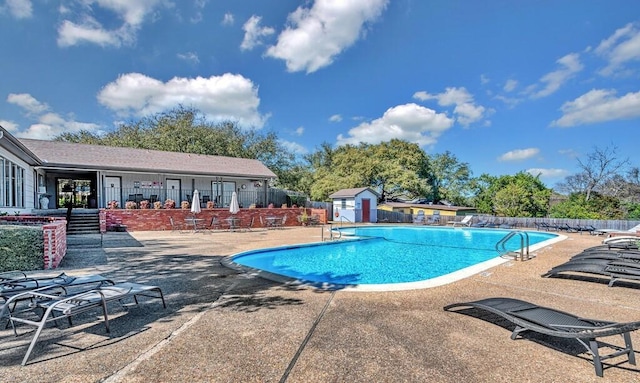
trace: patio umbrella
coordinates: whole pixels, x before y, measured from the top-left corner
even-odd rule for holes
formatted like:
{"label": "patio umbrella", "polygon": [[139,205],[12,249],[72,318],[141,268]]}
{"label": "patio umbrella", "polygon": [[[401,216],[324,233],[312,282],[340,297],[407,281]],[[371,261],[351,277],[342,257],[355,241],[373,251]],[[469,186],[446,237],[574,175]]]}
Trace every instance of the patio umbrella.
{"label": "patio umbrella", "polygon": [[230,205],[229,210],[231,214],[236,214],[240,211],[237,195],[238,194],[234,191],[232,194],[231,201]]}
{"label": "patio umbrella", "polygon": [[194,190],[192,202],[191,207],[191,212],[195,214],[197,214],[201,212],[200,199],[199,195],[199,191],[197,189],[195,190]]}

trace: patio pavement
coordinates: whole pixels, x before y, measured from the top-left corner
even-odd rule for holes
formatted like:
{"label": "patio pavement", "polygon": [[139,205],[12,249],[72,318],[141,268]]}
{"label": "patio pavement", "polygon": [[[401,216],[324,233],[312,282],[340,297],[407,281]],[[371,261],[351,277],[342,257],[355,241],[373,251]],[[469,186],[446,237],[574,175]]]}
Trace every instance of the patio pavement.
{"label": "patio pavement", "polygon": [[[602,237],[567,233],[568,239],[537,251],[535,259],[524,262],[511,261],[460,281],[429,289],[393,292],[320,291],[309,287],[283,285],[221,266],[221,257],[246,250],[278,245],[320,241],[322,233],[321,227],[302,227],[268,231],[199,233],[145,232],[111,233],[95,238],[97,245],[71,251],[54,274],[63,271],[69,274],[99,273],[119,281],[133,281],[161,286],[166,296],[167,309],[153,300],[125,309],[111,305],[111,334],[107,334],[98,313],[74,320],[74,327],[46,327],[26,367],[19,366],[31,336],[13,337],[11,330],[0,330],[0,382],[408,382],[639,382],[640,369],[616,359],[605,362],[604,379],[595,376],[591,359],[576,342],[531,335],[511,341],[509,323],[442,311],[446,304],[495,296],[515,297],[588,317],[620,321],[640,320],[640,303],[637,285],[620,283],[618,287],[608,287],[606,283],[573,279],[546,279],[539,275],[585,248],[599,244]],[[636,345],[640,345],[640,333],[631,334]]]}

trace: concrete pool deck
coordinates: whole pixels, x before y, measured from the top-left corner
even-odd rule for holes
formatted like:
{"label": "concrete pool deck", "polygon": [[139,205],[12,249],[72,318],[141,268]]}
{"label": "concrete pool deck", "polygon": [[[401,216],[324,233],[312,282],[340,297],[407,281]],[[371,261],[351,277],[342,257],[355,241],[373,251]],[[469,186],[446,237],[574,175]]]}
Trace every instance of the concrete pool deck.
{"label": "concrete pool deck", "polygon": [[[518,298],[587,317],[618,321],[640,320],[639,284],[623,283],[610,289],[605,282],[561,278],[540,278],[541,274],[587,247],[599,244],[603,237],[569,233],[566,240],[535,251],[536,258],[523,262],[510,261],[451,284],[426,289],[386,292],[320,291],[309,287],[280,284],[221,266],[222,257],[257,248],[320,241],[323,228],[306,227],[267,231],[199,233],[143,232],[105,234],[101,246],[71,251],[58,270],[71,274],[99,273],[119,281],[134,281],[161,286],[167,300],[167,310],[152,300],[126,310],[112,306],[111,334],[107,334],[97,312],[74,321],[75,327],[46,327],[27,366],[20,367],[30,336],[13,337],[12,330],[0,329],[0,382],[9,382],[372,382],[565,382],[628,382],[640,380],[640,369],[617,358],[605,362],[604,378],[596,377],[591,359],[577,343],[527,334],[524,339],[510,340],[510,324],[490,318],[486,320],[442,310],[446,304],[495,296]],[[636,347],[640,349],[640,333],[631,333]],[[618,345],[621,339],[611,338]]]}

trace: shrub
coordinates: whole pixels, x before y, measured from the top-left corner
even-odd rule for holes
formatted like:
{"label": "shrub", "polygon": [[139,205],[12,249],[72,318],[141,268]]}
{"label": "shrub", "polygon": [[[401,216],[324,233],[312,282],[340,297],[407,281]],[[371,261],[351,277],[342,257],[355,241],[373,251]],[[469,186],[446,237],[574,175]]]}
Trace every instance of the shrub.
{"label": "shrub", "polygon": [[207,209],[211,209],[215,208],[215,202],[211,201],[208,201],[206,207],[207,205]]}
{"label": "shrub", "polygon": [[171,199],[167,199],[164,204],[165,209],[171,209],[175,208],[175,201]]}
{"label": "shrub", "polygon": [[162,203],[159,201],[155,201],[153,204],[154,209],[161,209],[162,207]]}
{"label": "shrub", "polygon": [[0,272],[15,270],[31,270],[44,269],[44,261],[43,257],[44,253],[43,232],[41,227],[19,226],[3,225],[2,234],[0,237]]}
{"label": "shrub", "polygon": [[137,207],[137,205],[135,201],[127,201],[125,204],[125,208],[128,209],[136,209]]}
{"label": "shrub", "polygon": [[182,201],[181,204],[181,209],[186,210],[188,210],[190,207],[190,205],[188,201]]}
{"label": "shrub", "polygon": [[150,202],[147,200],[142,200],[141,202],[140,200],[139,207],[141,209],[149,209],[150,205]]}
{"label": "shrub", "polygon": [[108,202],[108,208],[111,209],[116,209],[119,207],[119,203],[116,200],[112,200]]}

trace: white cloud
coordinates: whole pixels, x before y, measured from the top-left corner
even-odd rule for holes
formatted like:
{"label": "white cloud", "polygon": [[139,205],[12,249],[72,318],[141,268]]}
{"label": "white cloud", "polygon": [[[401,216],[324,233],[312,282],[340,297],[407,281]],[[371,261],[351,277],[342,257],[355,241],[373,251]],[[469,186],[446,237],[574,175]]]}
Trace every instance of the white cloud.
{"label": "white cloud", "polygon": [[335,114],[331,116],[330,115],[329,121],[332,122],[341,122],[343,118],[342,117],[340,114]]}
{"label": "white cloud", "polygon": [[303,126],[298,127],[295,131],[295,134],[298,136],[302,136],[304,132],[304,130],[305,130]]}
{"label": "white cloud", "polygon": [[199,23],[203,18],[202,10],[204,9],[208,1],[209,0],[195,0],[194,3],[194,7],[196,10],[195,14],[192,18],[191,16],[190,22],[195,23]]}
{"label": "white cloud", "polygon": [[508,97],[500,95],[497,95],[492,98],[501,101],[510,108],[514,107],[522,101],[522,100],[518,98]]}
{"label": "white cloud", "polygon": [[18,94],[10,93],[7,98],[7,102],[19,106],[25,110],[29,114],[40,114],[50,109],[48,105],[39,101],[29,94]]}
{"label": "white cloud", "polygon": [[8,12],[9,14],[17,19],[24,19],[32,17],[32,0],[6,0],[4,6],[0,6],[0,13]]}
{"label": "white cloud", "polygon": [[275,29],[268,27],[260,27],[261,17],[253,15],[247,20],[243,26],[243,30],[245,31],[244,37],[240,47],[242,51],[243,50],[250,50],[257,46],[262,44],[261,39],[263,37],[271,35],[275,33]]}
{"label": "white cloud", "polygon": [[234,17],[232,13],[225,13],[225,14],[221,23],[222,25],[227,26],[233,25],[235,21]]}
{"label": "white cloud", "polygon": [[165,83],[159,80],[137,73],[122,74],[117,80],[106,85],[98,94],[98,101],[103,105],[123,116],[144,116],[165,111],[180,105],[196,108],[213,121],[223,121],[228,120],[237,121],[241,126],[261,128],[268,116],[261,115],[258,111],[260,100],[258,96],[258,88],[248,79],[242,76],[227,73],[220,76],[185,78],[175,77]]}
{"label": "white cloud", "polygon": [[562,150],[558,150],[558,153],[565,156],[572,158],[578,158],[579,156],[579,154],[573,149],[560,149]]}
{"label": "white cloud", "polygon": [[434,144],[443,132],[452,127],[454,121],[446,115],[413,103],[399,105],[388,109],[383,116],[370,122],[364,122],[354,128],[350,129],[347,136],[340,134],[337,138],[338,144],[352,144],[356,145],[361,142],[365,142],[374,144],[390,140],[395,138],[417,143],[422,146]]}
{"label": "white cloud", "polygon": [[534,176],[540,176],[541,179],[552,179],[563,178],[569,175],[569,171],[563,169],[551,168],[532,168],[525,171]]}
{"label": "white cloud", "polygon": [[518,84],[518,81],[516,80],[510,79],[508,80],[507,80],[503,88],[504,91],[509,92],[515,90]]}
{"label": "white cloud", "polygon": [[12,134],[18,131],[18,124],[15,123],[11,121],[5,120],[0,120],[0,126],[1,126],[6,130],[12,133]]}
{"label": "white cloud", "polygon": [[561,68],[555,71],[548,73],[541,78],[540,82],[544,84],[544,88],[538,91],[534,92],[537,87],[538,86],[529,87],[527,91],[532,92],[531,97],[534,98],[539,98],[549,96],[555,92],[567,81],[573,77],[577,73],[581,71],[584,67],[579,60],[579,54],[571,53],[557,60],[557,63],[560,64]]}
{"label": "white cloud", "polygon": [[18,137],[41,139],[51,139],[65,132],[78,132],[81,130],[87,130],[95,133],[100,131],[100,126],[96,124],[78,122],[71,118],[66,118],[56,113],[50,112],[50,107],[45,103],[39,101],[29,94],[10,94],[6,100],[10,103],[16,105],[23,109],[26,115],[37,121],[25,130],[20,130],[16,124],[6,121],[0,123],[4,127]]}
{"label": "white cloud", "polygon": [[303,146],[297,143],[289,141],[283,140],[279,140],[279,143],[283,146],[290,152],[292,152],[299,155],[303,155],[309,153],[308,149],[307,149]]}
{"label": "white cloud", "polygon": [[594,89],[572,101],[566,102],[561,108],[563,116],[551,123],[552,126],[567,127],[623,119],[628,119],[640,117],[640,92],[632,93],[628,93],[621,97],[616,97],[616,90]]}
{"label": "white cloud", "polygon": [[450,106],[455,105],[453,112],[456,116],[457,122],[466,127],[473,123],[482,119],[485,115],[487,111],[485,107],[475,104],[474,97],[463,87],[459,88],[449,87],[443,93],[437,94],[430,94],[424,91],[421,91],[414,93],[413,97],[419,100],[424,101],[433,99],[437,100],[439,105],[444,106]]}
{"label": "white cloud", "polygon": [[481,84],[484,85],[490,82],[491,81],[490,78],[483,74],[481,74],[480,79]]}
{"label": "white cloud", "polygon": [[[78,14],[78,22],[64,19],[59,27],[57,43],[62,47],[74,46],[85,42],[105,46],[113,46],[118,47],[124,44],[132,44],[135,40],[137,32],[144,20],[154,13],[159,6],[172,7],[172,3],[166,0],[149,0],[141,1],[119,0],[96,0],[88,2],[84,1],[74,4],[80,9],[77,13],[71,12],[69,7],[60,7],[61,15],[68,16]],[[105,29],[100,22],[91,15],[96,14],[105,14],[104,9],[113,13],[122,21],[121,27],[111,30]]]}
{"label": "white cloud", "polygon": [[507,152],[498,157],[498,161],[519,161],[531,158],[539,154],[539,148],[528,148],[526,149],[518,149]]}
{"label": "white cloud", "polygon": [[636,61],[640,59],[640,30],[637,23],[630,23],[625,26],[615,31],[613,35],[601,42],[594,52],[600,56],[604,57],[608,62],[607,66],[598,73],[607,76],[617,74],[624,66],[624,64],[630,61]]}
{"label": "white cloud", "polygon": [[192,52],[188,52],[186,53],[178,53],[177,56],[179,59],[197,64],[198,62],[199,64],[199,58],[197,54],[197,53]]}
{"label": "white cloud", "polygon": [[286,61],[287,70],[291,72],[304,71],[311,73],[331,64],[337,55],[354,44],[362,36],[366,24],[373,22],[377,19],[388,4],[388,0],[354,0],[346,1],[324,0],[315,0],[311,8],[298,7],[295,11],[288,16],[289,25],[278,37],[277,44],[268,48],[266,55],[274,58],[281,59]]}

